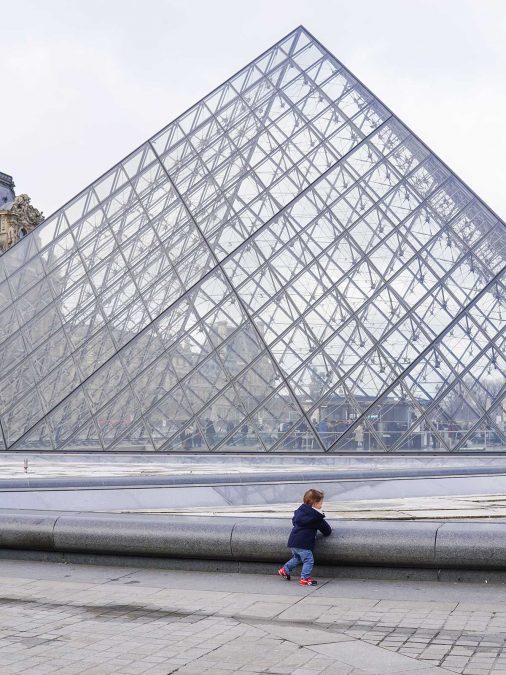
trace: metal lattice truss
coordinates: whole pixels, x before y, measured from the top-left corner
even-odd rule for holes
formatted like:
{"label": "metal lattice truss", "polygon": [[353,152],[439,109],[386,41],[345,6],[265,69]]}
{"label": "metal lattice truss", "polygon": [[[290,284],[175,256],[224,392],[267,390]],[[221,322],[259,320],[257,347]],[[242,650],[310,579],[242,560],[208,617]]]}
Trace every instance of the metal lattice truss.
{"label": "metal lattice truss", "polygon": [[134,446],[156,451],[254,451],[443,450],[505,448],[505,283],[506,227],[429,149],[303,28],[298,28],[122,161],[0,258],[0,448],[95,448],[111,450]]}

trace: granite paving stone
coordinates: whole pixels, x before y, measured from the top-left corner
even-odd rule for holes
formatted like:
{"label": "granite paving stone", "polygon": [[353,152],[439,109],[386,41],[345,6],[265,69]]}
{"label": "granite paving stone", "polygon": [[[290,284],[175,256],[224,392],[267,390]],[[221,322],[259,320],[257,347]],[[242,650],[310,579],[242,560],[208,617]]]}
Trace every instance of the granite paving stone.
{"label": "granite paving stone", "polygon": [[305,589],[276,577],[233,574],[220,575],[217,589],[216,575],[200,572],[149,570],[21,561],[0,561],[0,670],[1,674],[91,673],[95,675],[148,673],[163,675],[186,673],[322,673],[356,675],[390,673],[461,673],[465,675],[506,672],[506,588],[493,585],[339,579],[321,580],[319,586]]}

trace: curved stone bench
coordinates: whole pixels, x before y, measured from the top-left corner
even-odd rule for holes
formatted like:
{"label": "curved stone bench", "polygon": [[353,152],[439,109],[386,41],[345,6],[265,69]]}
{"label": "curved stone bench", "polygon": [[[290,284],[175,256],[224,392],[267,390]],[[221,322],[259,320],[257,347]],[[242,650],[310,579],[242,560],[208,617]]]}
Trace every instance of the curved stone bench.
{"label": "curved stone bench", "polygon": [[[278,563],[287,558],[286,542],[290,526],[289,519],[238,518],[121,514],[20,511],[0,511],[0,549],[15,551],[40,551],[58,553],[91,554],[122,557],[212,560],[242,563]],[[333,521],[334,532],[329,538],[319,537],[315,557],[318,565],[328,568],[345,566],[401,568],[506,570],[506,523],[442,522],[350,521]]]}

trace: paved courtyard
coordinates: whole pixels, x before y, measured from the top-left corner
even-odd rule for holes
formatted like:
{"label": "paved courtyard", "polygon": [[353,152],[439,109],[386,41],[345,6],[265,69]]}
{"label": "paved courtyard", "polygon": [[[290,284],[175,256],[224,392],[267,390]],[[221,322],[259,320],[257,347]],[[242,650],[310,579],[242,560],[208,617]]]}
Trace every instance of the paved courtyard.
{"label": "paved courtyard", "polygon": [[155,570],[17,561],[0,561],[0,672],[4,675],[15,673],[124,673],[177,674],[284,673],[297,675],[383,673],[462,673],[467,674],[506,673],[506,586],[420,582],[322,579],[319,586],[307,589],[272,576]]}
{"label": "paved courtyard", "polygon": [[[336,499],[325,500],[325,512],[328,519],[381,520],[444,520],[453,519],[466,520],[493,519],[498,522],[506,518],[506,495],[502,493],[485,495],[476,494],[443,496],[435,495],[420,497],[404,497],[355,500],[345,499],[341,501]],[[235,505],[204,507],[180,507],[152,509],[128,509],[128,512],[149,513],[164,513],[175,515],[228,516],[236,517],[281,518],[292,518],[293,512],[299,505],[299,501],[290,503],[273,503],[258,505]],[[320,486],[326,488],[325,482]]]}

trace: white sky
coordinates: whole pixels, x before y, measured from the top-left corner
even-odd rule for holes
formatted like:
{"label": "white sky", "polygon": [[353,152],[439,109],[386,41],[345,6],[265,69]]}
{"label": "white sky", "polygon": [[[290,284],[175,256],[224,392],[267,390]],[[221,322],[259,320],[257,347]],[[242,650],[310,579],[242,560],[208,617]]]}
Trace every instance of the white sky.
{"label": "white sky", "polygon": [[506,12],[505,0],[285,0],[20,0],[0,0],[1,51],[0,70],[3,82],[0,107],[0,170],[15,176],[16,192],[27,192],[47,216],[147,138],[299,24],[303,24],[410,127],[501,216],[506,219]]}

